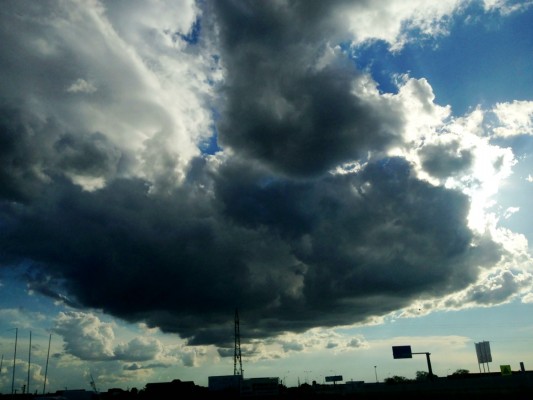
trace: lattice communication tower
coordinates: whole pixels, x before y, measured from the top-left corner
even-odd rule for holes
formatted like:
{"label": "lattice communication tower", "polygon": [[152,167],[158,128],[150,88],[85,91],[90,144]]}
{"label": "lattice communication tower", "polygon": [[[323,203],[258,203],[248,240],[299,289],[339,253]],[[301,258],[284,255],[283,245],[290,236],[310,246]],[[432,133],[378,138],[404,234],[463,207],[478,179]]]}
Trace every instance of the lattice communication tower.
{"label": "lattice communication tower", "polygon": [[235,311],[235,336],[234,359],[234,375],[239,375],[243,378],[242,359],[241,353],[240,336],[240,332],[239,321],[238,308]]}

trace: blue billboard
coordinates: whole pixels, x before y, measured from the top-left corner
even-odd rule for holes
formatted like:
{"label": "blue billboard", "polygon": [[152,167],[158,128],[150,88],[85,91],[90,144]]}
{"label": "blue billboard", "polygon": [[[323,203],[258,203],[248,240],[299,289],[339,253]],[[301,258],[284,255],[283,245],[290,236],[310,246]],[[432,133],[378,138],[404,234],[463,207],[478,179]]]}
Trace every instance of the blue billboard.
{"label": "blue billboard", "polygon": [[339,382],[343,380],[343,379],[342,375],[337,375],[333,376],[326,376],[325,379],[326,382]]}
{"label": "blue billboard", "polygon": [[394,359],[399,359],[412,358],[412,355],[411,346],[406,345],[408,346],[392,346],[393,356]]}

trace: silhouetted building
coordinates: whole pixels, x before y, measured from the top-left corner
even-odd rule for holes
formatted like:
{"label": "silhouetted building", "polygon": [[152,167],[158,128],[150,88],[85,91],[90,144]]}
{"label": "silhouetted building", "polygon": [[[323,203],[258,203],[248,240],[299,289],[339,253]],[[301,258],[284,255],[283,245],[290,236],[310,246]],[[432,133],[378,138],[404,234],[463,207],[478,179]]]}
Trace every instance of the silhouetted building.
{"label": "silhouetted building", "polygon": [[248,397],[279,396],[279,378],[264,377],[262,378],[254,378],[244,379],[241,384],[240,394],[244,397]]}
{"label": "silhouetted building", "polygon": [[196,385],[193,381],[182,381],[178,379],[168,382],[148,383],[143,391],[140,393],[143,398],[152,400],[167,399],[178,397],[190,399],[191,398],[201,398],[203,394],[204,396],[207,389]]}
{"label": "silhouetted building", "polygon": [[76,390],[64,390],[56,391],[54,398],[59,398],[67,400],[90,400],[97,399],[97,394],[92,391],[88,391],[84,389],[80,389]]}
{"label": "silhouetted building", "polygon": [[208,385],[209,391],[214,392],[232,392],[239,393],[241,385],[242,379],[242,375],[224,375],[220,376],[208,376]]}

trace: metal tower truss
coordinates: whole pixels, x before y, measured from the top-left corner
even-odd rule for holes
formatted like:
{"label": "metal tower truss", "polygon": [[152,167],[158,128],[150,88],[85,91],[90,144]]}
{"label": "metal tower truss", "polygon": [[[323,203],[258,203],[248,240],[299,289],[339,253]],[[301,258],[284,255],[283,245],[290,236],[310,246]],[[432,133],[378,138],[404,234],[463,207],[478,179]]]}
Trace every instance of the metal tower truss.
{"label": "metal tower truss", "polygon": [[239,321],[238,308],[235,311],[235,336],[234,359],[234,375],[239,375],[243,378],[242,359],[241,353],[240,336],[240,332]]}

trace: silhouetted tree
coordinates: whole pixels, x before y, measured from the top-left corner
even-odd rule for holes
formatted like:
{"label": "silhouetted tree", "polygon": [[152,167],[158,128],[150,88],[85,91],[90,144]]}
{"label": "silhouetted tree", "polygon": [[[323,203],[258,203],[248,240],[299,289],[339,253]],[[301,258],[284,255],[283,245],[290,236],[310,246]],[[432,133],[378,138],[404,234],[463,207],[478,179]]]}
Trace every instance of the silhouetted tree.
{"label": "silhouetted tree", "polygon": [[465,369],[457,369],[456,371],[452,373],[452,376],[462,375],[466,375],[470,373],[469,370]]}
{"label": "silhouetted tree", "polygon": [[[429,379],[430,379],[429,372],[425,371],[417,371],[416,374],[416,381],[425,381]],[[433,378],[437,378],[438,376],[434,374],[433,373]]]}
{"label": "silhouetted tree", "polygon": [[392,384],[405,383],[410,381],[410,380],[402,376],[400,376],[394,375],[396,376],[389,377],[384,379],[384,382],[388,384]]}

